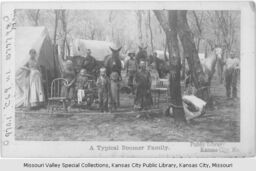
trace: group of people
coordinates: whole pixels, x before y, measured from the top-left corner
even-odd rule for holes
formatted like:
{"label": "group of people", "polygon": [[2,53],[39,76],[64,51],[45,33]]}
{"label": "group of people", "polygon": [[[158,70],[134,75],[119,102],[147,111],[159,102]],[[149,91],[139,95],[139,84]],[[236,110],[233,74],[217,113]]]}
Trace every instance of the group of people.
{"label": "group of people", "polygon": [[[153,103],[150,90],[151,86],[151,77],[150,73],[147,69],[146,62],[141,60],[139,63],[135,60],[135,53],[129,53],[128,56],[130,57],[125,64],[126,74],[128,78],[128,85],[130,89],[134,95],[134,110],[141,110],[146,109],[152,105]],[[62,96],[67,97],[65,108],[68,112],[74,104],[74,97],[76,97],[79,105],[84,100],[85,96],[85,91],[89,88],[90,84],[89,83],[90,71],[84,68],[81,69],[77,75],[71,60],[67,60],[64,65],[64,69],[62,72],[62,77],[69,83],[64,85],[63,84],[61,92]],[[99,69],[99,74],[96,80],[96,85],[98,93],[98,98],[99,110],[102,112],[107,112],[115,110],[119,107],[120,103],[119,95],[120,85],[121,79],[122,81],[121,75],[116,72],[113,72],[107,75],[107,70],[104,66]],[[92,51],[88,50],[87,56],[90,56],[90,61],[96,60],[90,55]],[[89,62],[86,63],[90,66]]]}
{"label": "group of people", "polygon": [[[129,59],[125,62],[124,67],[128,81],[128,85],[134,96],[134,109],[139,110],[148,109],[153,103],[151,92],[152,80],[152,72],[156,70],[153,63],[150,70],[145,60],[137,61],[135,57],[136,56],[134,52],[128,53]],[[77,73],[74,68],[72,60],[66,60],[62,74],[62,78],[67,79],[67,84],[63,84],[60,94],[68,99],[64,108],[69,111],[74,103],[72,101],[75,97],[78,104],[81,104],[85,99],[85,90],[86,90],[93,86],[91,85],[92,75],[88,74],[96,68],[91,68],[91,63],[97,61],[91,55],[91,51],[89,48],[84,63],[87,68],[83,68]],[[29,109],[38,107],[39,106],[43,106],[45,99],[42,76],[40,72],[40,67],[38,66],[36,57],[37,53],[35,49],[29,50],[30,59],[21,69],[26,72],[25,98],[24,105]],[[98,95],[99,110],[102,112],[106,112],[116,110],[120,103],[119,95],[120,83],[122,79],[120,75],[116,72],[112,72],[108,77],[105,67],[101,67],[99,71],[99,75],[96,80],[96,84]],[[239,67],[239,60],[232,52],[230,57],[225,60],[225,80],[226,94],[228,98],[237,98],[237,82]]]}

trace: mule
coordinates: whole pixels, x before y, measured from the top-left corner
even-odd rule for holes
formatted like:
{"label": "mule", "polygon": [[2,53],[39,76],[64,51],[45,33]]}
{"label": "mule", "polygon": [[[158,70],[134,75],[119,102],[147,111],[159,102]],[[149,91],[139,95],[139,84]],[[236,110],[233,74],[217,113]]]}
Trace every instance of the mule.
{"label": "mule", "polygon": [[[122,65],[119,53],[122,47],[121,47],[118,49],[117,50],[113,49],[110,47],[110,49],[112,52],[112,54],[105,57],[104,61],[104,65],[106,69],[106,73],[109,78],[110,78],[111,74],[116,72],[118,75],[120,80],[122,79],[121,75]],[[119,90],[119,86],[112,86],[110,92],[111,90],[111,94],[115,96],[118,100],[117,99],[116,107],[118,107],[120,106],[119,97],[120,97]],[[116,84],[111,84],[114,85]]]}
{"label": "mule", "polygon": [[139,46],[139,51],[137,53],[135,57],[137,64],[141,63],[139,62],[141,61],[143,61],[147,62],[148,58],[147,50],[147,46],[145,47],[143,47]]}
{"label": "mule", "polygon": [[208,93],[210,96],[210,90],[211,82],[213,75],[214,75],[217,62],[222,59],[222,54],[223,56],[222,49],[223,48],[217,47],[206,57],[206,58],[202,60],[202,59],[200,60],[204,73],[207,77],[208,79],[207,81]]}
{"label": "mule", "polygon": [[112,72],[117,72],[121,77],[122,63],[120,58],[120,54],[119,53],[122,47],[121,47],[118,49],[117,50],[113,49],[110,46],[110,51],[111,49],[112,53],[111,55],[107,55],[104,60],[104,65],[106,69],[107,76],[109,77]]}
{"label": "mule", "polygon": [[155,63],[156,67],[156,69],[160,78],[165,78],[169,71],[169,68],[168,63],[170,63],[164,60],[160,59],[159,58],[152,55],[149,55],[148,60],[148,64],[150,65],[154,63]]}

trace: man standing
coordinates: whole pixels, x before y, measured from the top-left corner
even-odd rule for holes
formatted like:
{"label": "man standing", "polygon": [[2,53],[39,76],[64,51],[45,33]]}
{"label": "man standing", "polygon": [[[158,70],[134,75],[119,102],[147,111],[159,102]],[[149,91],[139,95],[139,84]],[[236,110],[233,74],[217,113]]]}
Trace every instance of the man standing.
{"label": "man standing", "polygon": [[128,52],[128,56],[131,58],[127,60],[124,66],[125,69],[128,76],[128,85],[131,89],[134,94],[133,89],[133,82],[137,69],[137,64],[135,58],[135,54],[134,52],[130,52],[129,54]]}
{"label": "man standing", "polygon": [[96,64],[97,64],[96,59],[92,56],[91,55],[91,50],[89,49],[87,49],[87,54],[84,61],[83,66],[84,70],[85,68],[89,74],[94,75],[95,75],[95,71],[96,73],[95,69],[97,69]]}
{"label": "man standing", "polygon": [[237,80],[239,68],[239,59],[235,57],[235,54],[233,53],[231,53],[229,58],[227,58],[225,65],[225,70],[226,92],[227,98],[231,98],[231,88],[232,90],[232,97],[235,98],[237,97]]}
{"label": "man standing", "polygon": [[134,81],[135,83],[136,93],[135,91],[134,108],[136,110],[144,110],[150,108],[153,104],[153,100],[151,94],[151,77],[150,73],[146,68],[146,63],[143,61],[141,61],[140,64],[140,68],[138,72],[136,73]]}

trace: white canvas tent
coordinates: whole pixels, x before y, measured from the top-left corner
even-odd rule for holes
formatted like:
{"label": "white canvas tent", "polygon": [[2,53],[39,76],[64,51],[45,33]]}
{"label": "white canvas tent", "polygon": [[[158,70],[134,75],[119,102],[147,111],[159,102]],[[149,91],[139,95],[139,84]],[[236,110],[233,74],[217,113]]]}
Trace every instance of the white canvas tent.
{"label": "white canvas tent", "polygon": [[47,74],[47,78],[53,78],[54,69],[55,65],[54,67],[55,62],[54,61],[53,48],[47,29],[44,27],[17,27],[16,32],[15,56],[16,78],[16,89],[15,93],[16,107],[22,106],[24,103],[25,98],[24,91],[26,73],[20,68],[23,66],[28,62],[30,57],[29,54],[30,49],[35,49],[37,53],[37,57],[38,65],[46,71],[46,73],[42,73],[42,75]]}
{"label": "white canvas tent", "polygon": [[96,58],[95,59],[99,61],[103,61],[105,57],[106,56],[110,54],[111,54],[110,46],[111,47],[115,49],[115,45],[111,42],[106,41],[90,40],[78,39],[74,39],[71,45],[71,56],[86,56],[87,49],[90,49],[91,51],[91,55]]}

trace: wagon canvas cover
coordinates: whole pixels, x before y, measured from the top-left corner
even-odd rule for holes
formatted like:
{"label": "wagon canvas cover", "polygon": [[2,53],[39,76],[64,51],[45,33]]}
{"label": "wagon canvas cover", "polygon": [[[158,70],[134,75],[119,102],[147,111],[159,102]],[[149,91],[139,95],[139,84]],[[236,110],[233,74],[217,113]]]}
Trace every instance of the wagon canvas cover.
{"label": "wagon canvas cover", "polygon": [[74,54],[70,56],[86,56],[87,49],[90,49],[91,51],[91,55],[96,58],[95,59],[99,61],[103,61],[105,57],[111,53],[110,47],[115,47],[114,43],[106,41],[93,40],[75,39],[72,44],[72,53]]}

